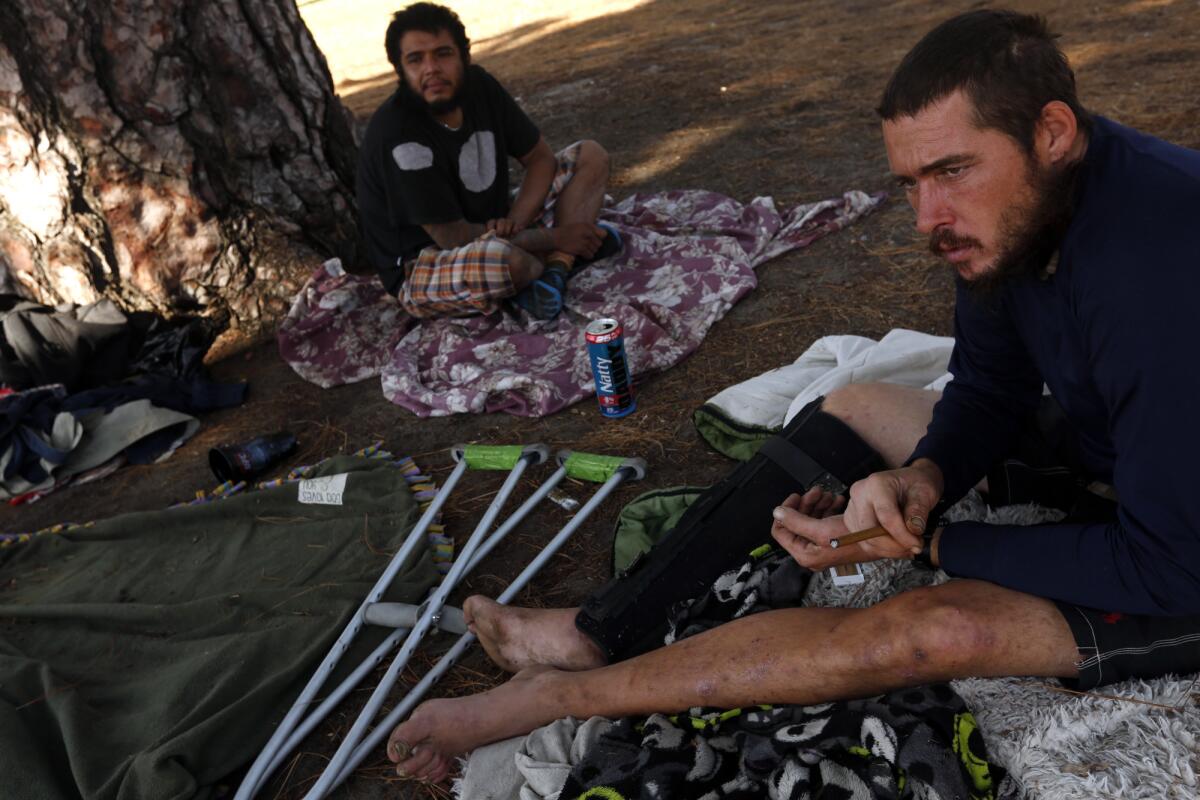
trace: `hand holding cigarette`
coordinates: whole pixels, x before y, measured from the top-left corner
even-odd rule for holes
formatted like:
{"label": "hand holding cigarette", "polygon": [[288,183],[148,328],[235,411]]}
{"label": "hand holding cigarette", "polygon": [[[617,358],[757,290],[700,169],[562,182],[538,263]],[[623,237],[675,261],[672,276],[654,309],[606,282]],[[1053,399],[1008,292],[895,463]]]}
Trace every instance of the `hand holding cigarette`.
{"label": "hand holding cigarette", "polygon": [[841,537],[830,540],[829,545],[832,549],[888,535],[888,531],[881,526],[875,526],[867,529],[851,533]]}

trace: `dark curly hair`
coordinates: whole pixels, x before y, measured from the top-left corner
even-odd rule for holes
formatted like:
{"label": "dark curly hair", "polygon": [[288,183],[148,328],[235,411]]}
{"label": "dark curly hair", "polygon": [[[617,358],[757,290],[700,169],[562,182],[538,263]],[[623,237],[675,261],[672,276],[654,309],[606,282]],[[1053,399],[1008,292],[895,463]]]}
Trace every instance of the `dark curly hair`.
{"label": "dark curly hair", "polygon": [[401,39],[406,31],[417,30],[433,34],[443,30],[448,31],[459,50],[465,66],[470,60],[470,41],[467,36],[462,21],[454,11],[444,6],[427,2],[418,2],[404,8],[394,14],[385,34],[385,46],[388,59],[398,73],[402,73],[401,58]]}
{"label": "dark curly hair", "polygon": [[1057,100],[1069,105],[1083,131],[1091,130],[1091,117],[1077,100],[1074,74],[1043,17],[1006,10],[983,9],[965,13],[943,22],[924,36],[900,62],[886,87],[877,113],[885,120],[914,115],[957,90],[963,89],[973,104],[977,125],[1008,134],[1028,152],[1033,152],[1035,129],[1045,104]]}

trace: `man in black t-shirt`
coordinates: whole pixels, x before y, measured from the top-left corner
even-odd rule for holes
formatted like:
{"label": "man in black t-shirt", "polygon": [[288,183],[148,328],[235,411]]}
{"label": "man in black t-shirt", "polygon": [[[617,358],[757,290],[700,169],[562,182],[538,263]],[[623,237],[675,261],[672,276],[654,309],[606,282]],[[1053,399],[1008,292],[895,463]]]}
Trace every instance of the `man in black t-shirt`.
{"label": "man in black t-shirt", "polygon": [[[621,245],[614,229],[596,224],[608,177],[608,154],[594,141],[580,141],[555,156],[535,125],[497,80],[479,66],[469,64],[469,42],[460,19],[449,8],[419,2],[396,13],[386,33],[387,54],[400,79],[400,87],[372,116],[360,153],[357,188],[360,216],[367,252],[389,292],[395,294],[406,311],[417,318],[493,312],[506,297],[538,319],[551,319],[560,312],[567,278],[584,261],[613,254]],[[525,180],[510,203],[507,159],[516,158],[526,170]]]}

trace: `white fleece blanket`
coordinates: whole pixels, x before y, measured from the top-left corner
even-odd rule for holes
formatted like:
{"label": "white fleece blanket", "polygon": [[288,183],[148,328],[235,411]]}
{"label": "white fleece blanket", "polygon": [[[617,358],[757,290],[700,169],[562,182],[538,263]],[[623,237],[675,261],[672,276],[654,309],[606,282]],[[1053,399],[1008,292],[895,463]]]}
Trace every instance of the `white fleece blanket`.
{"label": "white fleece blanket", "polygon": [[778,430],[800,409],[813,400],[849,383],[886,382],[940,391],[951,378],[947,368],[954,339],[896,328],[878,341],[856,335],[832,335],[819,338],[792,364],[775,369],[721,391],[710,399],[706,405],[715,406],[728,418],[747,426]]}

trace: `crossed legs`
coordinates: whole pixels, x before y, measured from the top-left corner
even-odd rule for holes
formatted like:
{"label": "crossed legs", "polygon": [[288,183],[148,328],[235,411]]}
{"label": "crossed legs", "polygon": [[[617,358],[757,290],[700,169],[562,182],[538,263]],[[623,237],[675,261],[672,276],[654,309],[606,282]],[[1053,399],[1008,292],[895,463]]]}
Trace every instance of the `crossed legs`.
{"label": "crossed legs", "polygon": [[[609,155],[600,144],[591,140],[584,140],[578,143],[579,150],[573,172],[553,203],[554,225],[558,227],[573,223],[594,223],[602,205],[609,176]],[[544,263],[539,256],[513,244],[508,257],[508,265],[514,288],[521,290],[542,275]]]}

